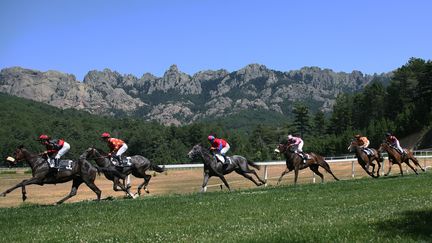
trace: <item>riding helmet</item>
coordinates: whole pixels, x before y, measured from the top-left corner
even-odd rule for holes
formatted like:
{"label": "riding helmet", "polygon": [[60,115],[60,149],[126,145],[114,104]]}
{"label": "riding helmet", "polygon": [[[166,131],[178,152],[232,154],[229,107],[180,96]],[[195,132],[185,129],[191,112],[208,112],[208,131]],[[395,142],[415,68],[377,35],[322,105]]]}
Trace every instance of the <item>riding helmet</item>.
{"label": "riding helmet", "polygon": [[110,138],[111,137],[109,133],[105,132],[100,136],[103,138]]}

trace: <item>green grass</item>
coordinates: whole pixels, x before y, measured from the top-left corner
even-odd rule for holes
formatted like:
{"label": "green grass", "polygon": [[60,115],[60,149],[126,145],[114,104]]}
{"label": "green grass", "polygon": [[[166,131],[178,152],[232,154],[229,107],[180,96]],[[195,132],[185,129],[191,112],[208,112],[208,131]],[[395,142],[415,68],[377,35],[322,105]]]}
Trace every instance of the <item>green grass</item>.
{"label": "green grass", "polygon": [[58,206],[24,205],[17,208],[0,208],[0,242],[20,241],[53,242],[99,242],[104,241],[113,242],[278,242],[403,242],[432,241],[432,173],[426,173],[418,176],[392,177],[343,181],[321,184],[275,187],[229,192],[151,197],[146,197],[136,200],[116,199],[111,201],[71,203]]}

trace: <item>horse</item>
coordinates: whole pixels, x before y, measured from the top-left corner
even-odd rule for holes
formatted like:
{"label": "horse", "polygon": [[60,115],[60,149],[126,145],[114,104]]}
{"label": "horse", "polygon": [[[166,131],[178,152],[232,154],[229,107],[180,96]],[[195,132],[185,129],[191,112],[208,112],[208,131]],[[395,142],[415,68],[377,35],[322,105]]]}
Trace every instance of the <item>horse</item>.
{"label": "horse", "polygon": [[[359,165],[364,169],[367,174],[374,178],[378,178],[379,176],[379,172],[381,168],[381,162],[384,160],[379,150],[374,149],[370,148],[373,152],[372,156],[367,155],[358,144],[356,140],[352,140],[349,147],[348,146],[348,151],[353,152],[355,152]],[[375,173],[374,175],[375,170],[375,166],[374,161],[376,161],[378,168],[375,176]],[[372,166],[372,172],[369,171],[369,166]]]}
{"label": "horse", "polygon": [[380,146],[378,150],[381,151],[385,151],[388,153],[389,159],[389,167],[388,172],[384,175],[386,176],[390,173],[393,163],[399,164],[398,165],[400,169],[400,173],[403,177],[403,172],[401,164],[406,163],[418,176],[418,173],[416,169],[409,163],[410,160],[424,172],[425,171],[421,166],[418,161],[414,156],[412,152],[413,151],[406,150],[406,154],[405,155],[401,155],[394,147],[385,142],[383,142]]}
{"label": "horse", "polygon": [[[84,183],[92,190],[94,191],[97,196],[97,201],[99,201],[101,197],[101,191],[94,183],[98,169],[93,166],[85,159],[80,159],[76,162],[73,163],[71,170],[59,171],[50,168],[49,163],[40,154],[33,154],[22,146],[20,146],[15,150],[13,158],[17,161],[25,160],[31,168],[32,172],[32,178],[25,180],[0,194],[3,198],[7,194],[20,187],[22,188],[22,200],[24,201],[27,199],[25,186],[33,184],[36,184],[41,186],[45,184],[52,184],[63,183],[73,180],[72,189],[68,195],[55,204],[60,204],[72,197],[76,195],[79,186]],[[11,158],[9,161],[13,162]]]}
{"label": "horse", "polygon": [[[230,164],[223,164],[217,161],[216,157],[207,149],[202,146],[201,144],[197,144],[189,151],[188,155],[190,159],[199,159],[203,161],[204,165],[204,178],[201,190],[201,192],[205,192],[208,181],[210,177],[215,176],[219,177],[230,192],[231,191],[230,187],[224,176],[234,171],[240,175],[252,181],[255,185],[259,186],[264,185],[267,181],[262,180],[257,174],[255,170],[252,169],[248,166],[251,166],[259,170],[260,169],[259,165],[247,160],[245,157],[239,155],[235,155],[226,158],[230,160]],[[254,174],[259,181],[259,183],[251,176],[247,174]]]}
{"label": "horse", "polygon": [[[109,171],[104,172],[105,177],[109,180],[113,181],[113,191],[123,191],[133,198],[136,196],[130,192],[129,187],[126,187],[118,180],[122,179],[131,174],[136,177],[144,179],[144,182],[138,186],[137,195],[141,195],[141,191],[144,186],[144,192],[148,193],[150,192],[147,187],[152,176],[145,173],[147,170],[151,169],[157,172],[161,173],[165,171],[165,168],[152,163],[151,161],[144,157],[140,155],[131,156],[130,158],[131,166],[119,167],[115,166],[111,161],[108,154],[101,150],[96,148],[88,148],[81,156],[87,159],[94,160],[99,167],[106,168],[110,168],[118,173],[113,173]],[[120,186],[121,190],[118,189]]]}
{"label": "horse", "polygon": [[333,173],[329,165],[322,156],[314,153],[309,153],[309,160],[308,158],[304,164],[301,156],[294,152],[294,146],[284,143],[280,143],[275,150],[276,153],[281,153],[285,155],[286,161],[286,169],[282,173],[276,184],[280,184],[283,176],[293,170],[294,170],[295,175],[294,179],[294,183],[296,186],[298,178],[299,170],[301,170],[309,167],[311,171],[318,175],[321,179],[322,183],[324,182],[324,177],[322,173],[317,169],[321,166],[326,171],[333,176],[336,181],[340,181]]}

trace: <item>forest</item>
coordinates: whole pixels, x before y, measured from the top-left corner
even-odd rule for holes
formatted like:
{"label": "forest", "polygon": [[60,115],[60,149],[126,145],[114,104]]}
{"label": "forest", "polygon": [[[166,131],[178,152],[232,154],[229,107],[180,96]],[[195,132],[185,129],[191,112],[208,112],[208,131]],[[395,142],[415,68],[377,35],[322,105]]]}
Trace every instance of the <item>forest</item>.
{"label": "forest", "polygon": [[102,142],[100,135],[104,132],[109,132],[114,137],[123,139],[129,146],[127,154],[131,155],[140,154],[159,164],[192,163],[186,153],[197,143],[208,144],[206,135],[213,134],[227,140],[231,146],[230,154],[241,154],[253,161],[265,161],[279,159],[273,152],[276,145],[289,134],[301,136],[305,142],[305,152],[311,151],[327,156],[349,153],[346,149],[354,134],[362,134],[370,139],[372,147],[376,147],[383,140],[385,132],[389,131],[400,138],[425,129],[430,129],[432,117],[432,62],[417,58],[411,58],[406,64],[394,71],[391,81],[387,84],[374,80],[358,93],[339,95],[331,113],[316,112],[312,113],[305,103],[299,102],[295,104],[291,116],[267,116],[268,111],[257,110],[240,113],[232,116],[203,121],[183,126],[165,126],[133,117],[98,116],[72,109],[63,110],[41,103],[0,93],[0,155],[3,159],[12,154],[15,147],[25,145],[31,152],[42,152],[45,148],[36,140],[40,134],[46,134],[54,138],[62,138],[71,144],[71,149],[65,157],[75,159],[88,147],[95,147],[108,150],[107,145]]}

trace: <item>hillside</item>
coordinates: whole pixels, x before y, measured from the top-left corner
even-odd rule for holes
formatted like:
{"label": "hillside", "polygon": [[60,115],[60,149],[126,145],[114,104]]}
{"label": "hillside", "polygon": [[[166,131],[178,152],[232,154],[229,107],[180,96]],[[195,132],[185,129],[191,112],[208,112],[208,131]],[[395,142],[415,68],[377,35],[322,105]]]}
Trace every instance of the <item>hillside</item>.
{"label": "hillside", "polygon": [[337,96],[342,93],[349,93],[358,91],[373,80],[385,83],[390,79],[391,74],[365,75],[358,71],[347,73],[312,67],[305,67],[299,70],[284,72],[269,69],[263,65],[252,64],[232,73],[225,70],[210,71],[201,71],[191,76],[180,71],[175,64],[171,66],[162,77],[157,77],[147,72],[140,78],[130,75],[122,75],[117,72],[106,69],[99,71],[89,71],[82,82],[77,81],[75,76],[55,71],[42,72],[19,67],[5,68],[0,71],[0,91],[9,94],[41,102],[61,108],[73,108],[87,111],[93,114],[106,115],[125,115],[138,117],[150,121],[156,121],[165,125],[173,125],[190,124],[197,121],[238,114],[244,112],[261,110],[268,111],[268,115],[277,117],[284,116],[290,116],[293,104],[300,101],[306,104],[314,111],[321,110],[327,112],[331,110]]}

